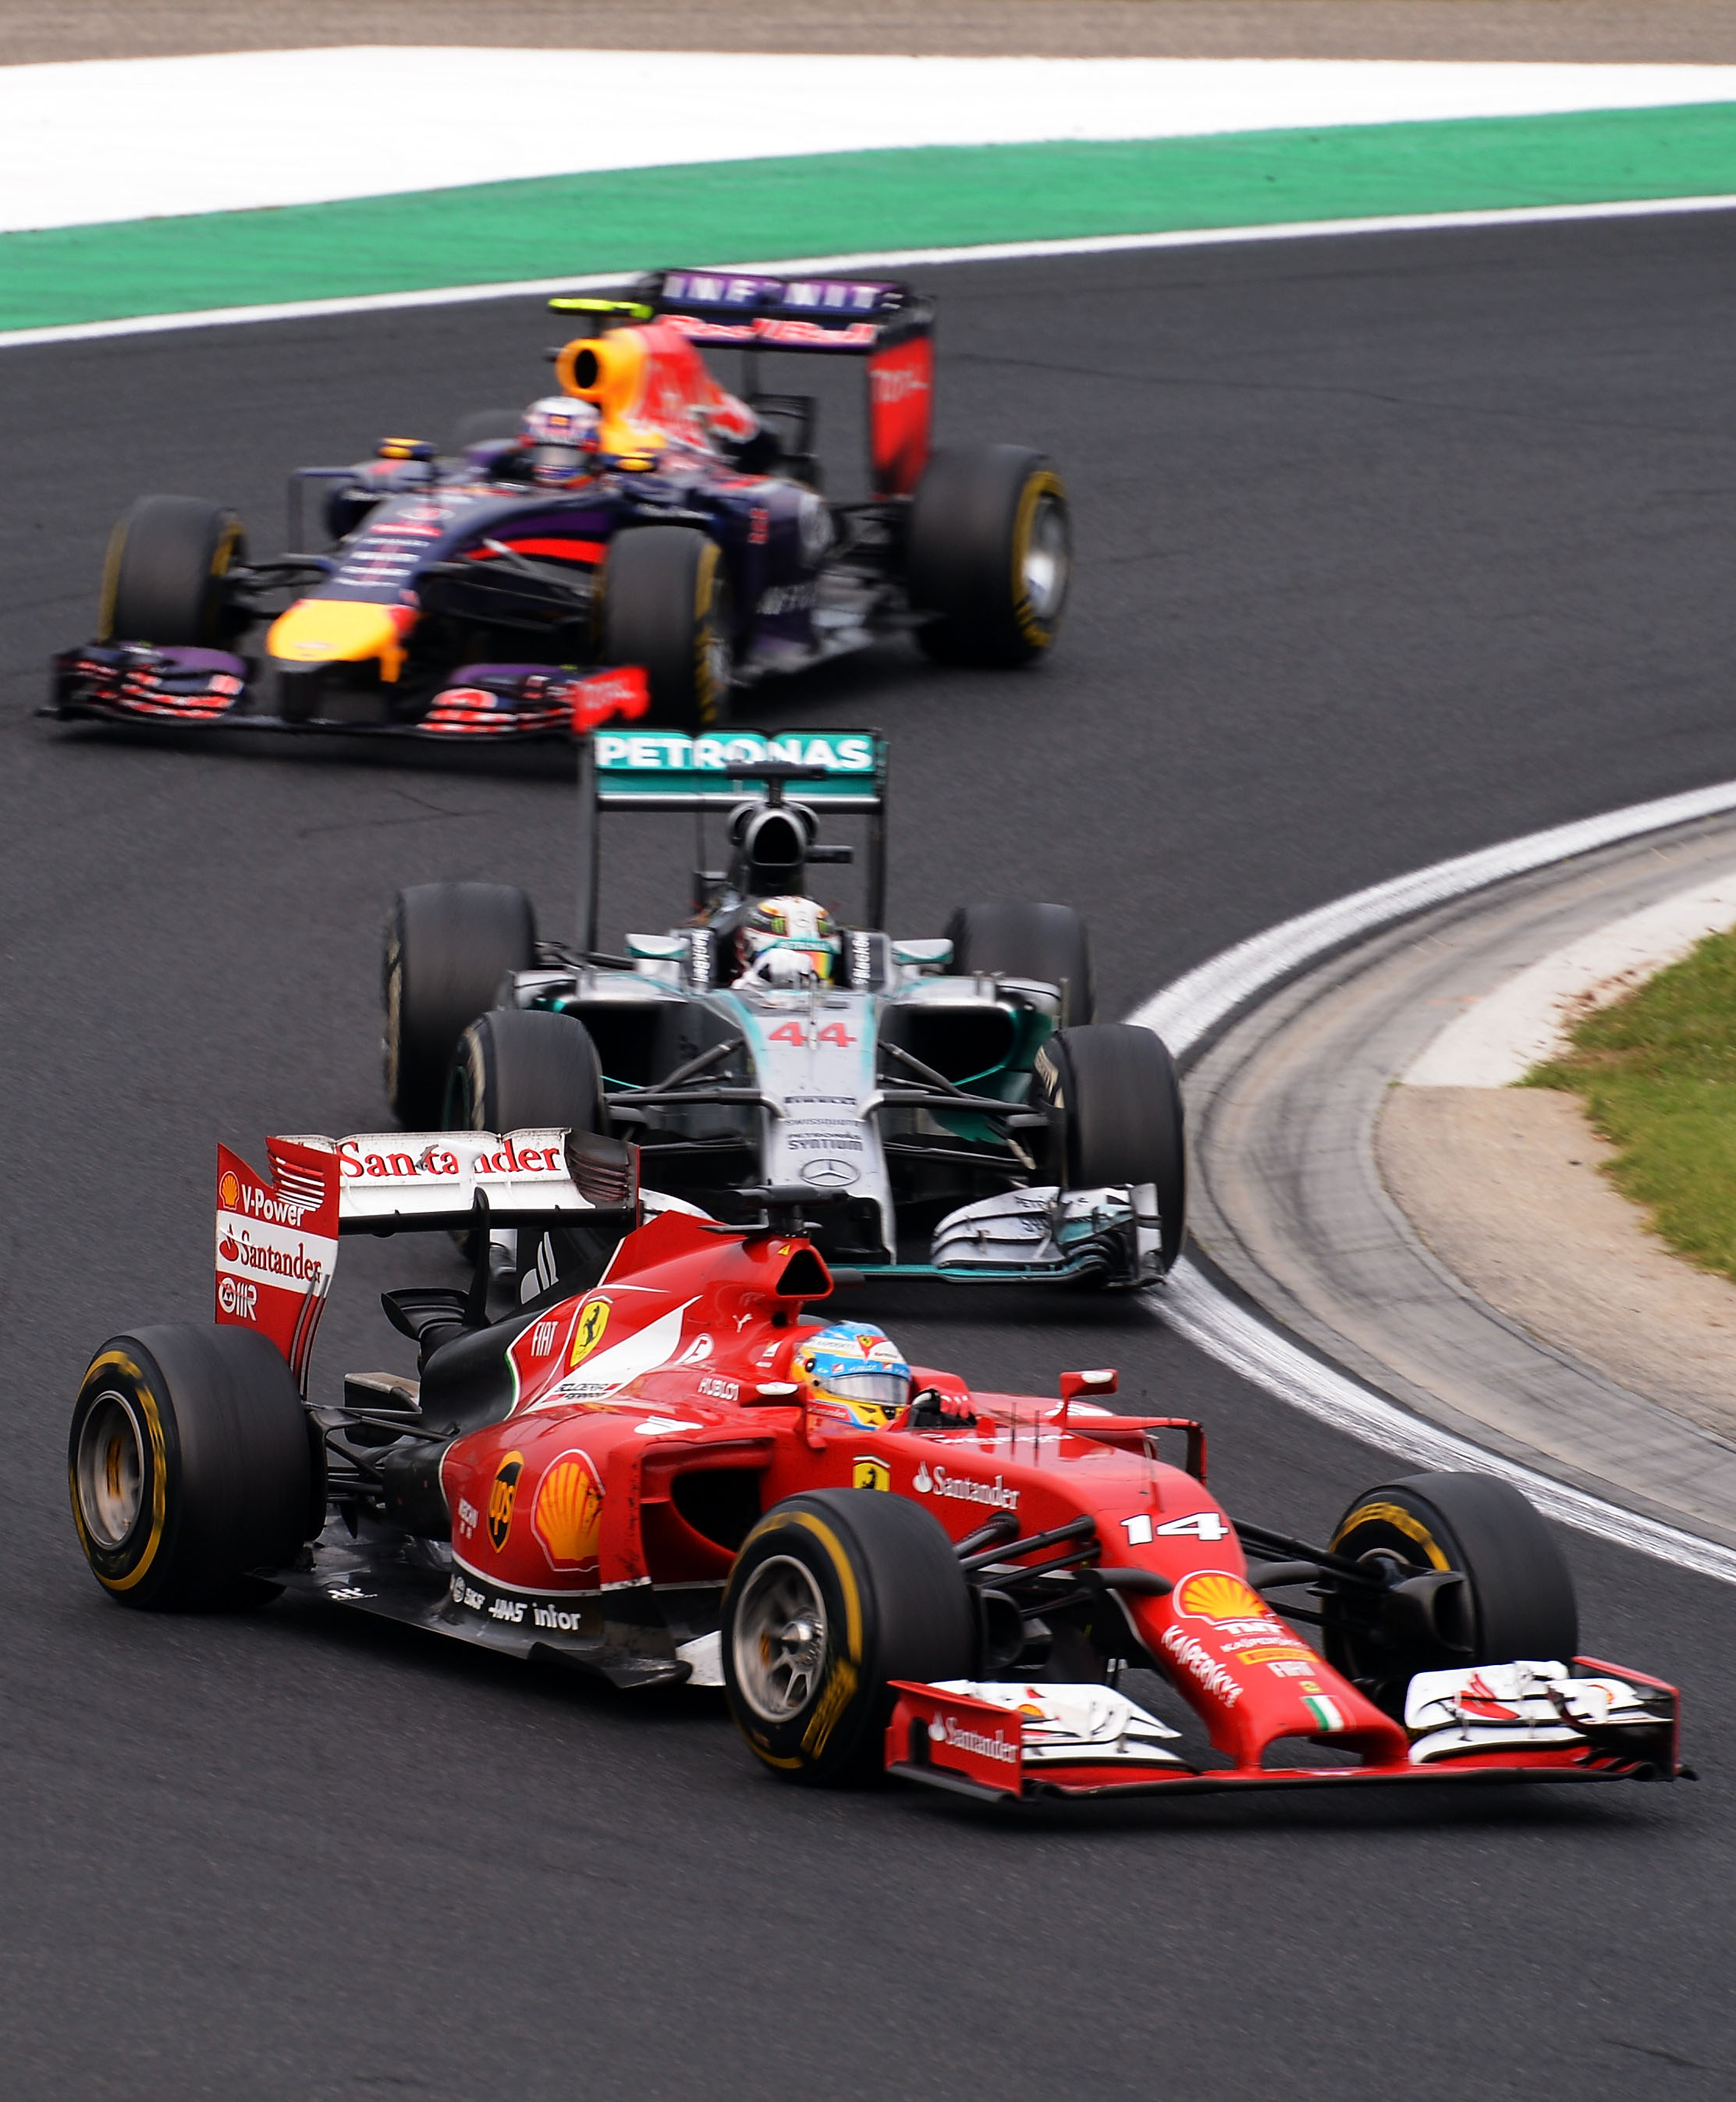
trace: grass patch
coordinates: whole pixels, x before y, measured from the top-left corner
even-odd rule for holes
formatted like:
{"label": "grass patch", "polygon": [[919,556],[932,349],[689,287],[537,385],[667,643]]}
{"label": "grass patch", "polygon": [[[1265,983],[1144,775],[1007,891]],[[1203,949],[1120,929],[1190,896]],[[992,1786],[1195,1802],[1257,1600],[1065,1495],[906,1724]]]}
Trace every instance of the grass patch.
{"label": "grass patch", "polygon": [[1682,960],[1662,970],[1625,999],[1582,1020],[1572,1029],[1567,1056],[1534,1070],[1525,1084],[1572,1091],[1582,1098],[1595,1129],[1619,1149],[1608,1171],[1623,1194],[1648,1208],[1657,1231],[1672,1247],[1701,1266],[1736,1279],[1736,931],[1707,937]]}

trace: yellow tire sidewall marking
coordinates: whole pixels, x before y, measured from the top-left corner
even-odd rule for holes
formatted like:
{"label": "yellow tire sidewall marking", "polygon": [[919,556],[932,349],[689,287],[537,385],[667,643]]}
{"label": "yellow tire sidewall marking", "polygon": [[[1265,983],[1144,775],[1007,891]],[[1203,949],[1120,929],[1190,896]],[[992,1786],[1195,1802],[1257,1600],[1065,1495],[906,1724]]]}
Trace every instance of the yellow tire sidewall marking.
{"label": "yellow tire sidewall marking", "polygon": [[[111,1591],[124,1592],[135,1586],[149,1572],[161,1549],[166,1520],[166,1441],[159,1406],[139,1366],[122,1352],[108,1351],[97,1357],[86,1373],[85,1384],[104,1368],[112,1368],[131,1381],[134,1396],[144,1416],[152,1452],[152,1510],[150,1531],[143,1554],[135,1568],[125,1577],[110,1578],[91,1565],[100,1582]],[[88,1559],[92,1550],[79,1501],[76,1466],[69,1467],[75,1523]]]}
{"label": "yellow tire sidewall marking", "polygon": [[1361,1523],[1386,1523],[1422,1549],[1433,1569],[1447,1572],[1452,1567],[1424,1522],[1401,1506],[1384,1501],[1357,1506],[1339,1528],[1330,1545],[1335,1553],[1340,1543]]}

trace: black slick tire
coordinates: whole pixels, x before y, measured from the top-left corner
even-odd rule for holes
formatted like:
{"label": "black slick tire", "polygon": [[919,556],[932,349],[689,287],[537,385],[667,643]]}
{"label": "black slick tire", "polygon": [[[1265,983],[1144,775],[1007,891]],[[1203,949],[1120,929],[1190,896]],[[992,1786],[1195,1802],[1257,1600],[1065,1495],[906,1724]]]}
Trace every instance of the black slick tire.
{"label": "black slick tire", "polygon": [[1481,1475],[1442,1473],[1409,1476],[1373,1488],[1352,1502],[1329,1543],[1334,1554],[1424,1580],[1454,1575],[1460,1581],[1442,1585],[1424,1583],[1420,1597],[1381,1609],[1348,1586],[1325,1601],[1324,1649],[1329,1661],[1389,1713],[1402,1716],[1408,1681],[1416,1672],[1526,1660],[1571,1661],[1578,1646],[1577,1608],[1572,1578],[1557,1541],[1543,1519],[1518,1490],[1498,1479]]}
{"label": "black slick tire", "polygon": [[113,1337],[97,1352],[82,1382],[73,1412],[68,1452],[74,1523],[91,1572],[116,1602],[140,1609],[213,1610],[264,1603],[275,1589],[256,1573],[287,1568],[323,1519],[310,1422],[285,1361],[264,1335],[243,1328],[163,1324]]}
{"label": "black slick tire", "polygon": [[839,1489],[798,1495],[773,1507],[748,1535],[731,1572],[723,1602],[720,1647],[730,1713],[758,1758],[781,1778],[813,1784],[853,1784],[873,1779],[883,1768],[884,1735],[895,1700],[889,1680],[933,1681],[971,1675],[978,1647],[975,1608],[952,1545],[939,1522],[919,1506],[884,1491]]}
{"label": "black slick tire", "polygon": [[484,1013],[460,1033],[445,1106],[447,1128],[503,1133],[526,1129],[558,1129],[607,1132],[601,1068],[591,1036],[576,1017],[543,1010],[507,1009]]}
{"label": "black slick tire", "polygon": [[907,546],[907,584],[912,607],[932,617],[918,632],[923,650],[941,663],[1010,667],[1041,655],[1053,645],[1063,615],[1070,570],[1070,525],[1067,496],[1059,477],[1043,455],[1022,446],[1000,445],[942,450],[933,455],[912,501]]}
{"label": "black slick tire", "polygon": [[504,977],[531,967],[535,961],[536,927],[532,902],[524,892],[512,886],[472,881],[417,885],[400,894],[392,903],[385,932],[383,978],[384,1076],[388,1101],[402,1127],[411,1130],[440,1129],[449,1074],[459,1036],[471,1022],[493,1006]]}
{"label": "black slick tire", "polygon": [[1186,1163],[1184,1109],[1179,1083],[1171,1053],[1154,1033],[1136,1024],[1096,1024],[1057,1031],[1039,1050],[1034,1067],[1034,1094],[1064,1112],[1063,1187],[1082,1189],[1122,1185],[1154,1186],[1159,1217],[1161,1262],[1167,1272],[1180,1253],[1185,1231]]}
{"label": "black slick tire", "polygon": [[982,973],[1056,984],[1061,990],[1062,1027],[1092,1022],[1095,1009],[1095,983],[1088,935],[1083,918],[1069,906],[1007,899],[959,907],[953,914],[946,931],[954,945],[952,969],[959,975]]}
{"label": "black slick tire", "polygon": [[622,532],[611,543],[604,569],[600,656],[606,665],[640,665],[648,675],[653,721],[678,729],[696,732],[714,728],[728,721],[733,663],[733,612],[728,579],[717,543],[694,527],[654,525]]}
{"label": "black slick tire", "polygon": [[99,620],[99,638],[171,646],[220,646],[234,625],[227,619],[226,581],[230,571],[246,561],[246,543],[241,521],[232,512],[200,499],[158,494],[139,499],[113,530],[107,557]]}

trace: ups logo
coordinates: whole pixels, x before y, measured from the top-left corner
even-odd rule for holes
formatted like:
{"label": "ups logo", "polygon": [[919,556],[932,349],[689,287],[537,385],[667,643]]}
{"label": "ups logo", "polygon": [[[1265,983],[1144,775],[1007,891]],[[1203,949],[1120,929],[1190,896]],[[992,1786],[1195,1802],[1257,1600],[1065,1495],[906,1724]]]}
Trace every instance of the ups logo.
{"label": "ups logo", "polygon": [[510,1532],[515,1507],[516,1490],[524,1465],[523,1453],[515,1451],[507,1455],[498,1467],[490,1490],[487,1510],[488,1528],[492,1545],[497,1553],[503,1550]]}

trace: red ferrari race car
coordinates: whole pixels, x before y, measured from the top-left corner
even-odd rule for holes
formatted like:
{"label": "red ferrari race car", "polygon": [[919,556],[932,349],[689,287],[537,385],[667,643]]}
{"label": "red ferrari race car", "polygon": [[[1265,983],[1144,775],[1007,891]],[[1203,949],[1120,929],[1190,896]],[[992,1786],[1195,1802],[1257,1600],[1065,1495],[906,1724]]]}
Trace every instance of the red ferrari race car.
{"label": "red ferrari race car", "polygon": [[[1543,1521],[1511,1487],[1476,1475],[1412,1475],[1356,1498],[1325,1548],[1231,1519],[1207,1490],[1204,1435],[1194,1421],[1109,1411],[1111,1372],[1065,1373],[1051,1398],[978,1392],[953,1373],[909,1364],[874,1324],[839,1319],[829,1302],[851,1276],[829,1271],[803,1229],[814,1191],[767,1188],[760,1222],[729,1226],[638,1190],[634,1149],[591,1134],[547,1130],[271,1140],[269,1181],[219,1150],[215,1326],[142,1326],[97,1351],[74,1407],[69,1448],[72,1506],[89,1566],[116,1601],[142,1608],[211,1607],[297,1592],[519,1656],[563,1661],[627,1687],[719,1684],[752,1752],[778,1776],[827,1783],[888,1773],[994,1803],[1127,1792],[1385,1782],[1672,1778],[1679,1772],[1675,1690],[1641,1673],[1580,1656],[1571,1578]],[[419,1377],[352,1373],[338,1402],[305,1399],[309,1354],[343,1235],[467,1230],[482,1247],[472,1286],[388,1292],[385,1312],[419,1347]],[[494,1222],[542,1235],[564,1273],[538,1300],[489,1322],[485,1229]],[[1162,1675],[1202,1718],[1216,1758],[1184,1758],[1175,1728],[1135,1705],[1115,1683],[1130,1663]],[[1278,1616],[1267,1594],[1291,1590],[1309,1599]]]}

